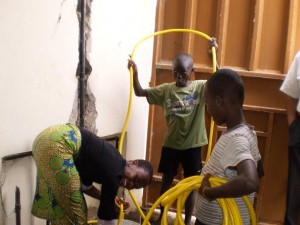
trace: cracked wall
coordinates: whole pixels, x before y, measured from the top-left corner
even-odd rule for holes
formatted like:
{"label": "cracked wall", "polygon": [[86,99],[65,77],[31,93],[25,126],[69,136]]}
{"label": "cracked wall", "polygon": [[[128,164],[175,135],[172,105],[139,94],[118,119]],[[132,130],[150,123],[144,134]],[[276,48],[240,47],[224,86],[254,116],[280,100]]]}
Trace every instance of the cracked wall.
{"label": "cracked wall", "polygon": [[[76,77],[78,62],[78,52],[79,22],[77,12],[78,0],[31,0],[27,1],[17,0],[3,0],[0,8],[2,13],[0,23],[1,30],[0,55],[1,64],[0,79],[1,124],[0,129],[0,158],[9,155],[30,151],[33,140],[40,131],[53,124],[65,123],[72,119],[76,121],[76,116],[71,113],[72,109],[76,110],[77,89],[78,81]],[[88,79],[87,91],[90,90],[91,106],[86,109],[87,115],[90,110],[92,115],[88,120],[91,125],[89,129],[94,130],[100,137],[121,132],[126,117],[129,95],[129,73],[127,69],[127,59],[137,41],[154,30],[156,0],[141,1],[137,0],[98,0],[92,2],[92,12],[90,16],[91,38],[93,42],[88,42],[87,58],[94,69]],[[0,180],[1,184],[0,225],[15,225],[14,202],[15,187],[19,185],[21,192],[21,225],[44,225],[45,221],[32,217],[30,211],[35,183],[35,167],[31,157],[12,161],[4,165],[0,160]],[[134,98],[131,116],[127,132],[126,149],[131,149],[126,155],[127,159],[140,158],[145,158],[148,105],[146,101]],[[146,88],[150,80],[151,72],[153,43],[150,39],[136,54],[142,85]],[[142,190],[134,192],[138,201],[141,202]]]}
{"label": "cracked wall", "polygon": [[[50,2],[35,0],[28,2],[17,0],[12,1],[4,0],[0,8],[3,13],[0,23],[1,31],[0,56],[2,67],[0,74],[1,125],[0,130],[0,158],[9,155],[30,151],[33,139],[39,132],[49,126],[54,124],[67,122],[74,97],[77,81],[74,77],[78,60],[78,21],[76,13],[76,2],[68,0],[54,0]],[[31,216],[30,210],[35,184],[35,171],[33,161],[28,159],[22,160],[12,160],[9,164],[0,162],[1,197],[0,212],[0,225],[7,225],[15,224],[14,203],[16,186],[20,187],[21,191],[22,217],[21,223],[25,225],[46,224]]]}
{"label": "cracked wall", "polygon": [[[84,127],[89,130],[96,134],[97,134],[96,121],[98,113],[96,107],[96,100],[95,96],[92,92],[88,79],[92,72],[92,67],[90,62],[91,44],[92,43],[91,36],[92,29],[91,24],[92,0],[86,0],[86,13],[84,19],[85,23],[84,24],[84,40],[79,40],[85,42],[85,49],[84,53],[85,57],[85,90],[80,90],[85,93],[84,100]],[[75,97],[73,106],[71,114],[68,122],[74,123],[80,126],[80,115],[79,92],[79,86],[78,84],[77,92]],[[79,0],[77,7],[77,13],[79,25],[80,25],[82,19],[81,12],[82,7],[81,5],[83,1]],[[80,76],[81,66],[78,62],[76,73],[76,77],[79,81]],[[80,27],[78,31],[82,32]],[[83,50],[79,48],[79,52]]]}

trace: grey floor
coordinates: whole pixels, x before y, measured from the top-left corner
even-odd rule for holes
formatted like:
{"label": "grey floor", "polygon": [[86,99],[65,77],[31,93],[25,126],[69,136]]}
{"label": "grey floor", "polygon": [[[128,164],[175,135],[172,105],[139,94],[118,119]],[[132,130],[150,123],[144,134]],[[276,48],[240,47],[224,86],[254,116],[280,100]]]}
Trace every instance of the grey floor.
{"label": "grey floor", "polygon": [[[133,225],[142,224],[143,221],[142,221],[141,217],[138,212],[134,211],[132,212],[126,213],[124,216],[124,220],[122,224],[123,225]],[[88,216],[88,220],[96,220],[97,218],[97,208],[90,208],[89,211]],[[159,210],[155,210],[151,217],[149,221],[151,225],[152,224],[156,224],[153,222],[156,221],[158,219],[159,215]],[[176,213],[172,212],[169,212],[168,215],[168,223],[169,225],[173,225],[174,224],[174,220],[176,216]],[[147,210],[144,210],[144,214],[147,215]],[[194,216],[192,219],[193,223],[195,220]]]}

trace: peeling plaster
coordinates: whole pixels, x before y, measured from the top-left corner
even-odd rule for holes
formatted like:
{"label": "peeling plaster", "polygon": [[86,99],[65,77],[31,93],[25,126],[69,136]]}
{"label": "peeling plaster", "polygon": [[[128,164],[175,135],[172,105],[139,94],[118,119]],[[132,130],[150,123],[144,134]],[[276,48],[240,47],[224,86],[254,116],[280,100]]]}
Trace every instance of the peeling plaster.
{"label": "peeling plaster", "polygon": [[[89,56],[91,51],[91,7],[92,0],[87,0],[86,3],[85,27],[85,57],[85,84],[86,90],[84,90],[85,96],[84,119],[84,124],[85,128],[96,134],[97,133],[96,122],[97,116],[98,114],[96,108],[96,99],[90,88],[89,84],[88,79],[92,71],[92,67],[90,64]],[[78,86],[71,114],[68,122],[74,123],[79,126],[80,120],[79,114],[80,110],[79,105],[79,84]],[[81,15],[81,0],[78,0],[77,11],[78,20],[80,25]],[[80,70],[80,66],[78,62],[76,76],[79,80]]]}
{"label": "peeling plaster", "polygon": [[[85,115],[84,120],[85,128],[91,131],[96,134],[97,132],[96,124],[97,112],[95,102],[96,104],[96,99],[93,93],[91,92],[89,83],[86,80],[87,84],[86,86],[85,101]],[[72,111],[69,120],[69,122],[74,124],[79,125],[79,107],[78,94],[78,90],[77,90],[75,99],[74,100]]]}

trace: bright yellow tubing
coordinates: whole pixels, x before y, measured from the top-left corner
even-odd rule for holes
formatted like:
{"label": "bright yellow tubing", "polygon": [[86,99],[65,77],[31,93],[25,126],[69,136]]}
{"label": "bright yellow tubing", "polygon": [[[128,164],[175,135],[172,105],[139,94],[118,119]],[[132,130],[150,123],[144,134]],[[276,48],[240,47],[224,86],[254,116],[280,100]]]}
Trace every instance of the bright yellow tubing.
{"label": "bright yellow tubing", "polygon": [[[186,197],[192,190],[198,190],[202,182],[203,176],[193,176],[180,181],[177,185],[170,189],[161,196],[153,205],[149,211],[145,219],[143,224],[146,224],[154,211],[159,204],[165,206],[162,219],[161,224],[167,225],[167,212],[170,207],[177,198],[177,213],[176,217],[175,224],[185,224],[181,214],[182,210],[182,206],[184,205],[184,201]],[[223,225],[238,225],[242,224],[241,217],[237,206],[233,198],[228,198],[224,199],[217,199],[218,202],[223,212]],[[256,216],[252,205],[247,196],[242,196],[248,208],[251,219],[252,225],[256,225]],[[210,177],[210,183],[213,187],[228,182],[224,179],[214,177]],[[184,200],[181,200],[182,197]]]}
{"label": "bright yellow tubing", "polygon": [[[156,36],[169,33],[178,32],[193,33],[201,36],[208,40],[211,40],[211,37],[202,32],[190,29],[166,29],[168,30],[164,30],[156,32],[145,37],[138,41],[136,45],[134,47],[132,52],[130,56],[131,61],[132,60],[135,54],[137,48],[145,41],[155,36]],[[129,117],[131,109],[132,98],[133,80],[133,71],[131,67],[130,69],[130,99],[129,103],[128,112],[126,120],[127,121]],[[212,47],[213,70],[214,73],[216,70],[216,51],[214,47]],[[128,122],[125,122],[120,141],[120,145],[121,147],[123,143],[123,139],[124,135],[127,125]],[[139,207],[133,195],[131,194],[133,200],[138,210],[141,214],[141,215],[144,219],[145,217],[142,211]],[[209,143],[213,142],[212,141],[213,125],[213,123],[210,128],[210,134]],[[211,151],[211,149],[208,149],[206,160],[208,159]],[[211,148],[211,145],[209,145],[209,148]],[[214,122],[211,119],[212,123]],[[131,192],[130,190],[129,193]]]}
{"label": "bright yellow tubing", "polygon": [[[132,60],[134,56],[136,50],[143,42],[152,37],[164,34],[176,32],[191,33],[201,36],[207,40],[211,40],[211,37],[210,37],[206,34],[196,30],[188,29],[168,29],[160,31],[159,31],[144,37],[136,43],[130,56],[131,61]],[[133,83],[133,71],[131,67],[130,69],[130,94],[127,113],[125,121],[120,138],[119,148],[119,152],[122,153],[125,133],[127,129],[128,124],[131,112],[132,103]],[[207,161],[210,155],[211,151],[211,146],[213,129],[214,125],[213,124],[213,120],[211,120],[210,133],[207,155],[205,163]],[[129,190],[128,189],[130,196],[131,196],[134,203],[143,219],[145,219],[146,218],[144,214],[131,191]],[[212,71],[215,72],[216,70],[216,50],[213,46],[212,49],[212,62],[213,60]],[[119,217],[118,224],[119,225],[120,225],[120,223],[123,219],[124,218],[124,214],[123,210],[122,210]],[[88,221],[88,224],[92,224],[97,223],[97,221],[93,220],[92,221]]]}
{"label": "bright yellow tubing", "polygon": [[[131,61],[133,59],[137,48],[145,41],[148,39],[152,38],[152,37],[164,34],[177,32],[188,33],[192,33],[201,36],[209,41],[211,40],[211,37],[204,33],[196,30],[190,29],[165,29],[167,30],[158,31],[145,37],[138,41],[134,47],[130,57]],[[129,118],[131,110],[132,99],[133,79],[133,72],[131,67],[130,69],[130,98],[128,106],[128,111],[124,126],[122,132],[120,140],[120,151],[122,151],[123,142],[125,133],[127,128]],[[215,72],[217,63],[216,62],[216,51],[215,47],[212,47],[212,72]],[[211,140],[209,140],[209,143],[211,143]]]}

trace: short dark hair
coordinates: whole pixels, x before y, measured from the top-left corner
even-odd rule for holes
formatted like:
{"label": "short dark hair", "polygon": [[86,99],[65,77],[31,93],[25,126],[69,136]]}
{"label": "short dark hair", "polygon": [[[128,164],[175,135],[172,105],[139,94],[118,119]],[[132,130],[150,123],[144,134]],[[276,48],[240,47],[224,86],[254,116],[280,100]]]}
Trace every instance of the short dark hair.
{"label": "short dark hair", "polygon": [[241,104],[239,105],[243,105],[244,99],[244,84],[239,74],[235,71],[231,69],[224,69],[226,68],[216,71],[207,81],[206,87],[213,96],[219,96],[224,97],[225,95],[229,97],[232,101],[236,101],[236,100]]}
{"label": "short dark hair", "polygon": [[193,58],[190,54],[184,53],[180,53],[176,55],[175,58],[172,63],[173,63],[173,66],[177,65],[175,64],[180,64],[185,65],[190,68],[193,68]]}
{"label": "short dark hair", "polygon": [[144,168],[143,169],[147,172],[148,172],[150,178],[149,185],[151,184],[153,176],[153,167],[151,163],[149,161],[141,159],[134,160],[137,162],[138,167]]}

